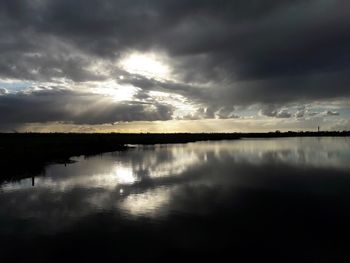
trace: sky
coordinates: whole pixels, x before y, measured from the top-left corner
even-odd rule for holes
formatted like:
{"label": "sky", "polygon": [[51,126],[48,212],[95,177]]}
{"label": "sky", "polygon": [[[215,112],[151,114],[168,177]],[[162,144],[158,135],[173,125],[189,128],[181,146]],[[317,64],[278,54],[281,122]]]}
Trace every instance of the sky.
{"label": "sky", "polygon": [[317,130],[318,125],[323,130],[350,130],[350,2],[346,0],[168,0],[0,0],[0,131],[67,132],[241,132],[285,130]]}

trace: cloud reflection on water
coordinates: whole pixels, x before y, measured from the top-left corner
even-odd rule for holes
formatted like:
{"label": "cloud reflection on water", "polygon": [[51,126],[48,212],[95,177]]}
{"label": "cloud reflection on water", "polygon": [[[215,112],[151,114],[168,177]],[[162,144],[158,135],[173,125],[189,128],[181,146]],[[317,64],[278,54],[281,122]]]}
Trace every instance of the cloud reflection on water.
{"label": "cloud reflection on water", "polygon": [[[123,152],[109,153],[89,158],[77,157],[77,162],[66,166],[58,164],[48,166],[44,176],[35,177],[35,188],[31,184],[33,179],[25,179],[20,181],[3,184],[0,189],[0,217],[11,216],[18,219],[31,220],[47,231],[55,231],[78,220],[83,217],[102,211],[126,215],[127,217],[142,216],[153,218],[167,215],[172,212],[202,213],[206,208],[195,202],[215,202],[228,192],[232,192],[235,187],[276,187],[283,176],[294,182],[299,175],[321,175],[322,171],[342,174],[350,170],[350,140],[346,138],[291,138],[287,139],[242,140],[236,141],[208,142],[173,145],[151,146],[140,147]],[[314,189],[324,191],[316,185]],[[276,180],[271,180],[270,176],[275,176]],[[304,187],[310,187],[307,182]]]}

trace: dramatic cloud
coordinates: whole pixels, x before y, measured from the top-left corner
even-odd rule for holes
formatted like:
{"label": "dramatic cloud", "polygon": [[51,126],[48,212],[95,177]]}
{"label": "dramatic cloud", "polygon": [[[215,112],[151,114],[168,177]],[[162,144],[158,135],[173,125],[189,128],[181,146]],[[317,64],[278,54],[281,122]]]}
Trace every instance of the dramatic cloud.
{"label": "dramatic cloud", "polygon": [[94,124],[113,123],[121,121],[128,121],[143,120],[150,121],[171,119],[173,110],[172,106],[164,104],[156,103],[151,104],[138,102],[115,102],[109,97],[97,94],[76,92],[68,90],[44,89],[24,93],[8,94],[0,97],[0,123],[20,123],[43,122],[72,122],[76,124]]}
{"label": "dramatic cloud", "polygon": [[[325,105],[350,98],[350,2],[345,0],[268,0],[264,1],[246,0],[178,0],[174,1],[152,0],[148,1],[138,0],[1,0],[0,5],[0,99],[0,121],[15,123],[59,121],[78,123],[96,124],[123,121],[214,118],[223,119],[250,115],[286,119],[311,117],[315,115],[350,118],[331,107],[318,108],[314,105],[321,102]],[[91,85],[100,86],[109,81],[115,81],[122,85],[136,89],[131,99],[117,102],[100,94],[91,93]],[[51,91],[38,91],[28,94],[13,84],[2,85],[5,81],[24,82],[39,86],[51,87]],[[66,90],[54,88],[64,81]],[[160,103],[158,92],[167,94]],[[309,108],[299,108],[306,104]]]}

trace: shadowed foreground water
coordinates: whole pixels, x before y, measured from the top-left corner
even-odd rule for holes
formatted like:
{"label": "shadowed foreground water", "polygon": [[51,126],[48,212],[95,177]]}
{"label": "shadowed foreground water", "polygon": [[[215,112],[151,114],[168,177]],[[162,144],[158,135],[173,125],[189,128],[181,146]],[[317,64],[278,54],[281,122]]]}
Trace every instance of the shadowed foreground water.
{"label": "shadowed foreground water", "polygon": [[100,260],[127,261],[176,261],[189,259],[221,261],[225,257],[230,261],[255,259],[261,261],[266,258],[287,262],[338,262],[350,259],[350,138],[291,138],[244,140],[138,147],[122,152],[109,153],[85,159],[81,157],[75,158],[76,162],[66,166],[62,164],[47,166],[45,174],[15,182],[5,183],[0,186],[0,257],[1,262],[14,261],[60,261],[75,260],[80,262]]}

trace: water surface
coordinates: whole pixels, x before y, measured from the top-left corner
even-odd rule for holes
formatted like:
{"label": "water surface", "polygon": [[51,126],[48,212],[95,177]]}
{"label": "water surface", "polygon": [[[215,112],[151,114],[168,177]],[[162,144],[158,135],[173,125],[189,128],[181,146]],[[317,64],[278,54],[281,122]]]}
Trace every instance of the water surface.
{"label": "water surface", "polygon": [[126,151],[109,153],[87,158],[75,156],[76,163],[49,165],[43,174],[16,182],[6,182],[0,186],[0,256],[4,259],[34,261],[89,260],[176,261],[190,258],[219,260],[228,256],[232,259],[262,259],[267,257],[285,262],[333,262],[349,258],[350,236],[350,138],[301,138],[249,139],[229,141],[149,146],[139,146]]}

